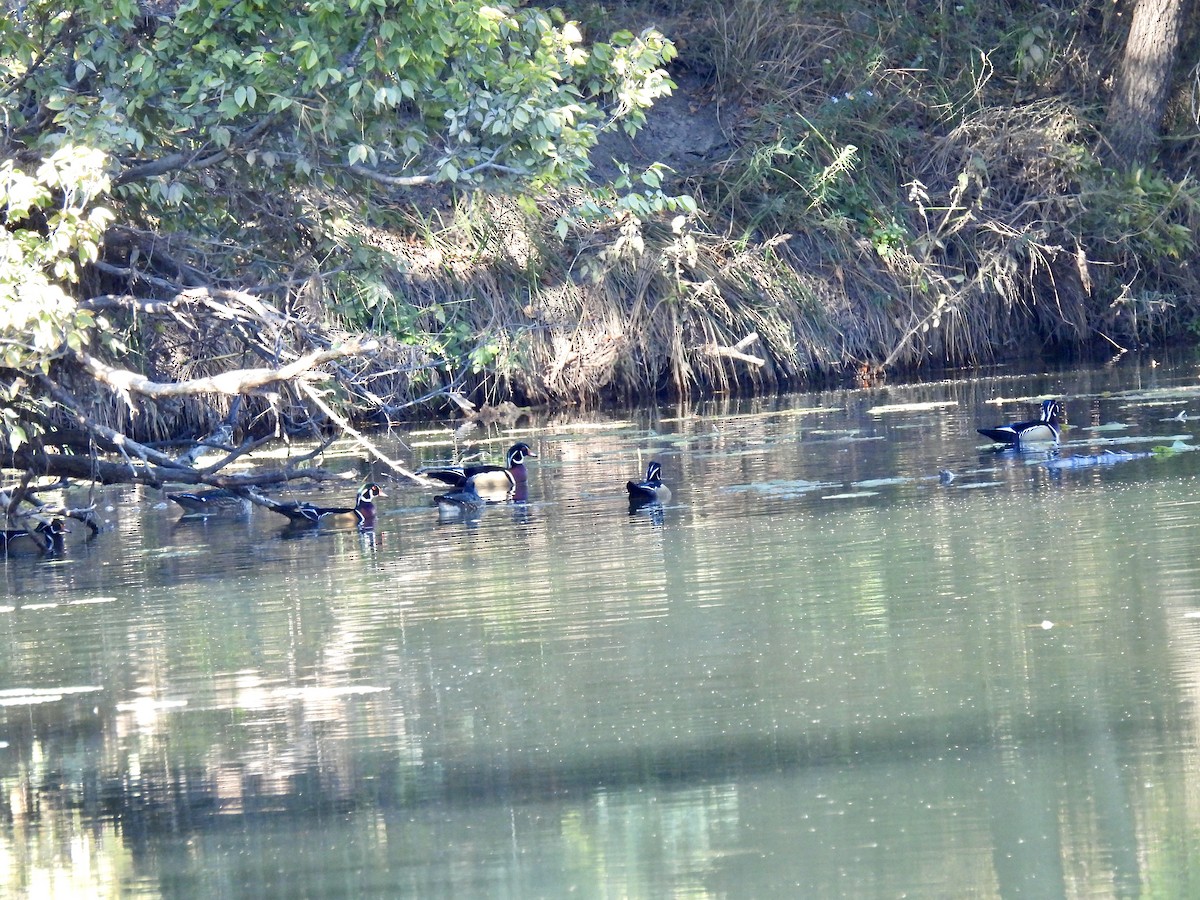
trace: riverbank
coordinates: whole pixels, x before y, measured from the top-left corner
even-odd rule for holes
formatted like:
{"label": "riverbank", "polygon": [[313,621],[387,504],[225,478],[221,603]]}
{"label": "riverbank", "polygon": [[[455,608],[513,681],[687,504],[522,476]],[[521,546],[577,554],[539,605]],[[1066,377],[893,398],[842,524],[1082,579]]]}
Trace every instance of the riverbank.
{"label": "riverbank", "polygon": [[[1075,15],[1067,4],[1042,4],[1021,24],[1018,10],[910,9],[904,18],[835,2],[806,6],[802,16],[765,1],[746,0],[718,9],[627,4],[596,29],[656,23],[681,49],[671,68],[676,90],[655,103],[635,138],[612,132],[592,152],[593,186],[518,196],[431,190],[405,202],[372,209],[354,227],[366,260],[356,269],[312,279],[317,313],[340,327],[390,339],[422,362],[383,355],[381,368],[406,372],[393,384],[401,404],[442,389],[460,392],[480,404],[576,405],[672,395],[766,391],[823,383],[862,382],[1014,358],[1114,354],[1195,338],[1199,285],[1190,267],[1200,193],[1188,174],[1191,154],[1179,143],[1151,170],[1128,173],[1107,169],[1100,157],[1102,105],[1124,34],[1121,20]],[[994,48],[981,63],[977,47]]]}
{"label": "riverbank", "polygon": [[[255,102],[244,82],[264,73],[231,69],[221,84],[239,83],[245,135],[268,137],[154,179],[125,156],[95,176],[115,210],[97,246],[86,231],[78,253],[83,272],[59,318],[43,328],[39,306],[20,327],[54,338],[14,352],[11,446],[43,432],[78,454],[120,446],[104,429],[147,443],[202,436],[227,421],[240,437],[312,433],[440,415],[459,399],[476,407],[592,405],[655,397],[764,392],[821,383],[870,383],[950,366],[977,366],[1008,358],[1126,352],[1196,337],[1199,284],[1191,268],[1200,198],[1190,140],[1167,140],[1156,165],[1133,171],[1110,169],[1101,156],[1103,113],[1127,27],[1121,15],[1065,3],[938,5],[805,4],[803,11],[763,0],[708,5],[682,1],[670,4],[566,5],[571,40],[586,48],[617,29],[629,29],[606,53],[640,47],[633,35],[652,35],[646,69],[667,64],[675,87],[628,127],[568,135],[590,153],[590,179],[521,175],[511,166],[478,183],[441,174],[408,178],[392,147],[325,145],[322,129],[304,131],[323,170],[294,155],[296,135]],[[197,25],[168,3],[155,21],[123,35],[157,60]],[[615,117],[619,92],[596,90],[587,101]],[[1179,103],[1167,132],[1188,134],[1186,104]],[[194,138],[232,140],[226,123]],[[401,103],[394,117],[416,123],[417,112]],[[288,102],[317,103],[321,86]],[[19,383],[35,385],[34,402],[24,403]],[[380,108],[358,111],[376,126]]]}

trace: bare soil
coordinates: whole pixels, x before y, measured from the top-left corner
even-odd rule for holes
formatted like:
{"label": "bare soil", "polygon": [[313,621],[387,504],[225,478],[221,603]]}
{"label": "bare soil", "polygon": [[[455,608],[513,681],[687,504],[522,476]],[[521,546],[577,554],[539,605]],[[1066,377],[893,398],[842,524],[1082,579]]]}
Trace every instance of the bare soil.
{"label": "bare soil", "polygon": [[613,180],[620,174],[618,164],[627,165],[635,173],[656,161],[663,163],[685,178],[728,156],[732,147],[733,128],[739,116],[738,105],[719,102],[714,97],[708,80],[695,75],[676,76],[677,87],[670,96],[658,99],[647,113],[647,124],[632,138],[619,129],[604,134],[592,153],[594,181],[603,183]]}

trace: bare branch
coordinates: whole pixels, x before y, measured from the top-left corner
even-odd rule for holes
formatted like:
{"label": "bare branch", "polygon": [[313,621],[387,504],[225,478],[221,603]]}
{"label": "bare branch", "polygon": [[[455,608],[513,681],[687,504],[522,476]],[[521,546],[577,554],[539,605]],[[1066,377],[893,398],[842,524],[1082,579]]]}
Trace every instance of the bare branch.
{"label": "bare branch", "polygon": [[426,483],[412,472],[397,463],[388,457],[346,420],[325,403],[317,392],[309,384],[301,383],[298,388],[327,416],[332,420],[345,432],[350,435],[362,446],[378,459],[383,462],[393,471],[421,485]]}
{"label": "bare branch", "polygon": [[738,360],[754,367],[762,367],[766,362],[763,358],[751,355],[744,351],[759,339],[758,332],[752,332],[732,346],[722,346],[714,344],[703,346],[702,350],[710,355]]}
{"label": "bare branch", "polygon": [[[95,312],[99,312],[118,309],[132,311],[148,315],[161,315],[174,313],[187,302],[181,296],[169,301],[158,301],[141,298],[128,294],[119,295],[107,294],[90,298],[79,303],[78,308]],[[117,267],[105,265],[107,271],[114,271]],[[131,274],[131,269],[125,271]]]}
{"label": "bare branch", "polygon": [[137,280],[175,293],[181,289],[179,284],[162,278],[150,275],[130,267],[123,267],[100,261],[96,261],[90,264],[98,270],[104,273]]}
{"label": "bare branch", "polygon": [[[345,168],[353,174],[358,175],[388,186],[397,187],[411,187],[427,185],[438,181],[437,174],[428,174],[408,176],[397,176],[385,174],[358,164],[351,164]],[[505,148],[497,148],[492,154],[490,158],[459,172],[459,177],[473,175],[486,170],[495,171],[515,176],[525,176],[530,173],[494,162]]]}
{"label": "bare branch", "polygon": [[[83,412],[80,402],[63,388],[46,376],[38,376],[38,381],[50,397],[67,409],[71,411],[78,423],[97,441],[106,448],[121,453],[127,457],[131,454],[139,460],[170,469],[187,470],[171,457],[155,449],[133,440],[124,434],[97,422]],[[129,469],[132,465],[127,465],[122,468]]]}
{"label": "bare branch", "polygon": [[275,115],[267,115],[260,119],[252,126],[242,133],[234,135],[229,144],[229,149],[209,152],[206,147],[193,152],[179,152],[145,162],[130,165],[113,180],[115,186],[138,180],[154,177],[171,171],[207,168],[222,162],[230,156],[230,150],[237,146],[246,144],[261,136],[276,119]]}
{"label": "bare branch", "polygon": [[264,325],[279,326],[296,321],[271,304],[248,292],[228,289],[211,289],[207,287],[183,288],[176,284],[154,276],[150,276],[128,267],[119,267],[104,263],[95,263],[96,268],[107,273],[141,280],[152,285],[167,288],[176,294],[171,300],[159,301],[140,298],[130,294],[116,295],[112,294],[100,295],[81,302],[80,308],[95,311],[122,309],[146,315],[168,315],[187,325],[181,314],[193,308],[207,309],[223,319],[251,324],[257,327]]}
{"label": "bare branch", "polygon": [[210,393],[235,396],[281,382],[291,381],[307,375],[315,367],[332,360],[372,352],[380,346],[376,340],[356,341],[342,346],[326,350],[313,351],[286,365],[276,368],[250,368],[230,371],[211,376],[175,382],[155,382],[135,372],[110,366],[86,353],[80,352],[75,355],[92,376],[121,394],[128,401],[131,394],[160,399]]}
{"label": "bare branch", "polygon": [[49,453],[25,445],[14,453],[0,446],[0,466],[23,469],[37,476],[71,478],[108,484],[123,484],[136,483],[159,487],[166,483],[205,485],[230,489],[280,483],[301,478],[317,481],[343,480],[344,476],[332,474],[321,468],[296,469],[292,464],[285,467],[233,475],[208,475],[196,470],[164,467],[151,464],[133,466],[128,463],[104,460],[91,456]]}
{"label": "bare branch", "polygon": [[113,181],[114,185],[121,185],[132,181],[150,178],[170,172],[206,167],[217,164],[227,158],[229,154],[225,150],[202,157],[199,153],[176,153],[143,163],[131,166],[117,176]]}
{"label": "bare branch", "polygon": [[412,187],[430,184],[436,182],[436,176],[431,174],[410,176],[395,176],[382,173],[358,164],[347,165],[347,171],[384,185],[394,187]]}
{"label": "bare branch", "polygon": [[219,471],[240,457],[257,449],[269,443],[276,438],[272,435],[255,440],[249,439],[245,441],[218,461],[200,470],[202,474],[209,475]]}

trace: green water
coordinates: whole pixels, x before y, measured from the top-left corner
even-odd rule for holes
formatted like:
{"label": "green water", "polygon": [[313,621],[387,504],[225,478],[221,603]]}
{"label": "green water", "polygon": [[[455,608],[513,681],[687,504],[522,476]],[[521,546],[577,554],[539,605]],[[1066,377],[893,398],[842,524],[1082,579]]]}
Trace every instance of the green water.
{"label": "green water", "polygon": [[[187,522],[154,490],[104,490],[95,497],[111,528],[90,542],[76,529],[60,559],[10,559],[0,571],[0,894],[17,897],[835,897],[1186,896],[1200,893],[1196,698],[1200,695],[1199,453],[1056,470],[1045,453],[995,454],[973,428],[1029,417],[1043,394],[1065,396],[1070,421],[1059,459],[1200,441],[1200,388],[1195,367],[1127,366],[555,418],[473,436],[497,458],[517,439],[535,446],[527,503],[491,506],[475,521],[440,524],[428,491],[387,479],[386,469],[356,464],[353,446],[331,460],[354,477],[314,498],[342,503],[367,476],[386,485],[374,534],[328,529],[296,537],[264,509],[238,522]],[[629,514],[623,486],[658,458],[675,496],[666,508]],[[412,466],[450,454],[451,432],[429,429],[380,443]]]}

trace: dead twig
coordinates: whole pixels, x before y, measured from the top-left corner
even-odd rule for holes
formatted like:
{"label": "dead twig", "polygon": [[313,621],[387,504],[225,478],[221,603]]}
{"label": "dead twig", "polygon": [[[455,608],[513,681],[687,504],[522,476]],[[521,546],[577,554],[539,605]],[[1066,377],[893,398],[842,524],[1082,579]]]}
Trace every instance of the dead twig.
{"label": "dead twig", "polygon": [[715,344],[709,344],[703,348],[706,353],[715,356],[737,360],[758,368],[766,364],[766,359],[745,353],[746,348],[758,340],[759,336],[757,332],[752,332],[732,346],[719,346]]}
{"label": "dead twig", "polygon": [[391,459],[345,419],[337,413],[321,398],[319,394],[311,385],[301,382],[298,386],[299,390],[324,414],[337,424],[342,431],[351,436],[361,446],[396,473],[418,484],[424,485],[426,483],[412,472]]}

